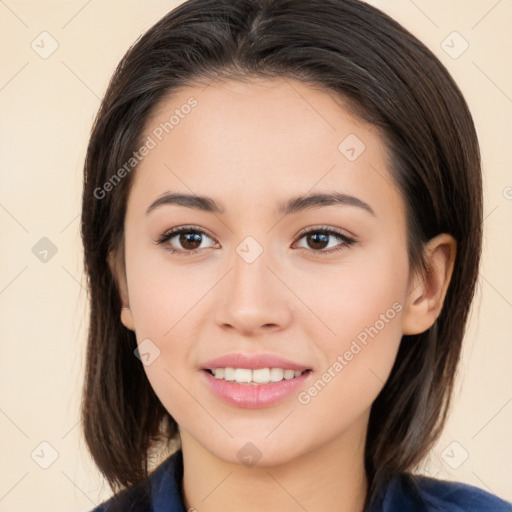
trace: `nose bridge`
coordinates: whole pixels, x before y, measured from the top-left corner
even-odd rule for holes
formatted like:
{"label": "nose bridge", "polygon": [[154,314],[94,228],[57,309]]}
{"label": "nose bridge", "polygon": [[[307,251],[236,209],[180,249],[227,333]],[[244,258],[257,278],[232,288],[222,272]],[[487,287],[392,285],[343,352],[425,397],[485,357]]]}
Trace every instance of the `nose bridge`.
{"label": "nose bridge", "polygon": [[286,305],[288,301],[284,295],[286,291],[284,287],[268,267],[273,267],[270,249],[266,250],[254,237],[248,235],[236,248],[231,261],[232,269],[223,285],[221,295],[218,299],[217,318],[218,323],[231,326],[244,331],[257,329],[264,326],[281,326],[289,320]]}

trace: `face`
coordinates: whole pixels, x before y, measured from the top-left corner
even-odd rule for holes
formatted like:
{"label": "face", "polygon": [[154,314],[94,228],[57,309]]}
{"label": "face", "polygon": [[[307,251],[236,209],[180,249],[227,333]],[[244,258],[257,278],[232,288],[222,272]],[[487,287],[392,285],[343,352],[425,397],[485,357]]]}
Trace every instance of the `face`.
{"label": "face", "polygon": [[[386,165],[386,150],[376,130],[350,115],[340,102],[327,93],[287,78],[243,83],[232,81],[182,89],[164,101],[146,124],[143,140],[149,149],[134,172],[125,219],[125,286],[122,300],[130,308],[123,322],[135,331],[145,363],[146,374],[159,399],[179,425],[181,432],[224,461],[239,463],[251,441],[265,464],[279,464],[344,439],[364,436],[369,410],[390,373],[401,340],[404,309],[409,289],[405,207]],[[173,200],[170,194],[206,196],[212,201]]]}

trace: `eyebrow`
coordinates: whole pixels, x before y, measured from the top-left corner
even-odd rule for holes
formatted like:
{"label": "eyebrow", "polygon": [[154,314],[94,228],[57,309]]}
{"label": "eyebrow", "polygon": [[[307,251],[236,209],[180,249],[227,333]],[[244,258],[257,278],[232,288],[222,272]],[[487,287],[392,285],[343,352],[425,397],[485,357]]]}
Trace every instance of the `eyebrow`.
{"label": "eyebrow", "polygon": [[[311,209],[335,205],[354,206],[362,209],[375,216],[375,213],[371,206],[362,200],[354,196],[336,192],[329,193],[315,193],[304,196],[295,197],[279,205],[276,212],[284,216]],[[225,213],[225,209],[211,197],[189,194],[166,192],[156,199],[146,210],[146,215],[158,208],[165,205],[177,205],[210,213],[219,214]]]}

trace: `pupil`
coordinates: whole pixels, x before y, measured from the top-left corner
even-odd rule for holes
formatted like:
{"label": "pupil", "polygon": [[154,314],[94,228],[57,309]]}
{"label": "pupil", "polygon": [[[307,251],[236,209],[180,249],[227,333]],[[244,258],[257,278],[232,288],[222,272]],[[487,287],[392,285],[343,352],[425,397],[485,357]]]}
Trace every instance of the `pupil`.
{"label": "pupil", "polygon": [[[201,239],[200,241],[201,235],[198,233],[187,233],[185,234],[181,234],[180,238],[180,242],[183,247],[186,248],[193,250],[199,247],[200,245]],[[194,247],[194,242],[199,242],[196,247],[195,245]],[[189,245],[192,244],[192,246]]]}
{"label": "pupil", "polygon": [[[312,247],[313,248],[319,249],[324,248],[328,241],[328,237],[329,235],[322,233],[316,233],[309,235],[311,241],[312,240],[313,240]],[[320,243],[320,247],[316,244]]]}

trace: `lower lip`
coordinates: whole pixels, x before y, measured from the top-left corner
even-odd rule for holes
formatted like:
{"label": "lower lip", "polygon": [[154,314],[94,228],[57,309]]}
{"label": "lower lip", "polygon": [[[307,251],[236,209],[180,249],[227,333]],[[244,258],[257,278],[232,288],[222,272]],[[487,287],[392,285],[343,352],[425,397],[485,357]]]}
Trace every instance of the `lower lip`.
{"label": "lower lip", "polygon": [[283,400],[291,395],[301,387],[310,376],[311,371],[304,372],[298,377],[292,379],[258,385],[240,384],[233,381],[227,381],[223,379],[218,379],[204,369],[202,372],[211,390],[215,395],[231,405],[244,408],[261,408],[273,405]]}

